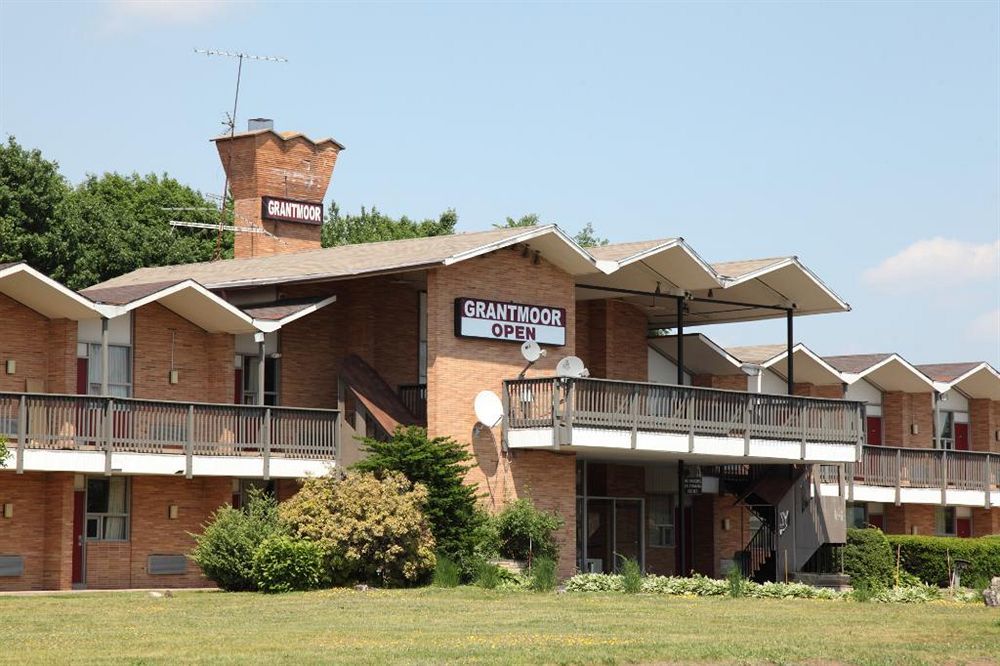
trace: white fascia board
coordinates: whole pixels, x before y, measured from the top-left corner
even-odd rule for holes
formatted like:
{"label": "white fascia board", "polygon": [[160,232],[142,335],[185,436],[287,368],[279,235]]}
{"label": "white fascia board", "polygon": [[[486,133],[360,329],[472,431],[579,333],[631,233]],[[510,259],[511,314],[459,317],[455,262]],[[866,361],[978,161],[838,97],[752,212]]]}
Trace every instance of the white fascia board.
{"label": "white fascia board", "polygon": [[0,270],[0,279],[20,273],[26,273],[47,287],[54,290],[95,314],[95,318],[100,318],[103,314],[100,307],[93,301],[65,286],[24,262],[19,262]]}
{"label": "white fascia board", "polygon": [[[677,247],[682,251],[704,271],[720,288],[725,287],[721,277],[681,236],[665,242],[651,248],[646,249],[617,261],[609,261],[608,263],[616,264],[616,270],[636,262],[641,261],[652,256]],[[614,271],[604,271],[609,274]]]}
{"label": "white fascia board", "polygon": [[125,314],[148,304],[155,302],[186,289],[191,289],[211,301],[221,309],[245,322],[250,327],[256,328],[254,319],[238,308],[205,287],[193,279],[187,279],[143,297],[122,305],[107,305],[103,306],[108,314],[109,318]]}
{"label": "white fascia board", "polygon": [[[797,257],[789,257],[737,277],[724,278],[726,288],[734,286],[766,275],[787,266],[795,266],[811,281],[833,300],[838,304],[839,309],[831,310],[826,312],[851,311],[852,307],[831,289],[811,270],[799,261]],[[820,314],[820,311],[813,314]]]}
{"label": "white fascia board", "polygon": [[893,353],[885,359],[871,366],[857,375],[856,379],[864,378],[886,365],[895,362],[899,363],[912,373],[932,390],[936,390],[934,381],[903,358],[898,353]]}
{"label": "white fascia board", "polygon": [[[847,381],[843,378],[845,373],[842,373],[832,366],[821,357],[816,354],[803,343],[797,343],[793,346],[792,353],[801,352],[820,365],[834,376],[842,381]],[[787,357],[787,350],[778,353],[778,354],[761,364],[762,367],[769,368]]]}
{"label": "white fascia board", "polygon": [[337,301],[337,296],[333,295],[298,311],[279,320],[271,320],[253,319],[253,325],[259,330],[266,333],[275,331],[303,317],[310,315],[322,308]]}
{"label": "white fascia board", "polygon": [[524,232],[447,257],[441,263],[447,266],[519,243],[525,242],[538,237],[550,234],[554,234],[565,243],[568,248],[590,265],[597,268],[597,260],[588,252],[578,244],[555,224],[551,224],[530,228]]}

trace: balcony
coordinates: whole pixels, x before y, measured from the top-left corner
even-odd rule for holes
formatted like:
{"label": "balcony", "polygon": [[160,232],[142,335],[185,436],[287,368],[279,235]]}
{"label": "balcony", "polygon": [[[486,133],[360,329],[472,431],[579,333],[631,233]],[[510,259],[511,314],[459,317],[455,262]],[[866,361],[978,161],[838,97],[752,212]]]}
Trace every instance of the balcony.
{"label": "balcony", "polygon": [[15,393],[0,393],[0,437],[5,437],[14,457],[14,468],[19,472],[34,470],[138,474],[183,474],[188,476],[300,477],[306,474],[321,474],[338,458],[340,431],[340,412],[328,410],[161,401],[87,396]]}
{"label": "balcony", "polygon": [[692,459],[752,458],[759,461],[853,462],[859,458],[863,435],[863,404],[849,401],[750,393],[693,387],[585,378],[547,378],[524,380],[509,380],[504,383],[504,438],[510,448],[559,448],[563,446],[584,449],[632,450],[665,453]]}
{"label": "balcony", "polygon": [[839,466],[822,466],[820,471],[824,494],[845,496],[849,501],[879,502],[899,504],[910,503],[968,506],[989,508],[1000,505],[1000,454],[936,449],[920,449],[880,446],[864,446],[860,461],[844,465],[842,474]]}

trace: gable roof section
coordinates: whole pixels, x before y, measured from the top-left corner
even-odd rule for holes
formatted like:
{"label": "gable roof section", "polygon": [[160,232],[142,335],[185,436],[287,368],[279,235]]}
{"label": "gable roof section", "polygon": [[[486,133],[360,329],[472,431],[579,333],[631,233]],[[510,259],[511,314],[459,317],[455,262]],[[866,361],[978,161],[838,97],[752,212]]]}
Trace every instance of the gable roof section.
{"label": "gable roof section", "polygon": [[334,295],[326,297],[317,297],[243,307],[243,311],[253,318],[255,326],[259,329],[266,332],[277,330],[301,318],[309,315],[335,302],[338,298]]}
{"label": "gable roof section", "polygon": [[554,225],[547,226],[496,229],[483,232],[408,239],[342,246],[260,257],[145,268],[109,280],[95,287],[104,288],[191,278],[211,289],[280,283],[331,280],[421,269],[452,264],[520,243],[525,243],[541,252],[546,259],[573,275],[596,272],[595,260]]}
{"label": "gable roof section", "polygon": [[[844,381],[841,372],[815,353],[801,342],[792,347],[795,381],[819,385],[839,385]],[[726,348],[729,353],[747,363],[758,365],[771,370],[784,379],[788,377],[787,349],[785,345],[775,344]]]}
{"label": "gable roof section", "polygon": [[23,262],[13,262],[0,265],[0,292],[31,309],[51,319],[64,318],[74,320],[98,319],[102,315],[100,308],[83,296],[57,282]]}
{"label": "gable roof section", "polygon": [[841,371],[845,382],[850,384],[863,379],[884,391],[901,391],[913,393],[925,393],[935,390],[934,381],[896,353],[854,355],[823,357],[826,362]]}
{"label": "gable roof section", "polygon": [[1000,373],[987,362],[970,362],[966,363],[935,364],[916,366],[922,371],[933,379],[938,390],[943,393],[954,388],[971,399],[986,398],[992,400],[1000,400]]}

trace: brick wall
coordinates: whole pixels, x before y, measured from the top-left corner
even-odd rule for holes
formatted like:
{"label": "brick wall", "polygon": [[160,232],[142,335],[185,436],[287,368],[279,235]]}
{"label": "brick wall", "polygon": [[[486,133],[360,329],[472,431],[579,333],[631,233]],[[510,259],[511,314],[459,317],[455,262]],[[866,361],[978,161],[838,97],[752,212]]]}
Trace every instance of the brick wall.
{"label": "brick wall", "polygon": [[704,374],[692,376],[692,385],[702,387],[746,392],[748,387],[748,380],[747,375],[741,373],[733,375],[708,375]]}
{"label": "brick wall", "polygon": [[229,178],[230,191],[234,197],[237,224],[244,226],[262,226],[273,235],[255,234],[237,234],[234,243],[235,257],[265,256],[320,247],[320,225],[267,220],[263,221],[261,215],[261,196],[272,196],[314,203],[322,203],[335,165],[340,148],[331,143],[315,144],[302,137],[286,139],[269,132],[252,135],[239,135],[232,139],[217,140],[216,144],[223,166]]}
{"label": "brick wall", "polygon": [[547,510],[559,512],[566,525],[560,533],[560,575],[570,575],[575,567],[575,464],[573,455],[548,452],[514,452],[508,458],[499,454],[500,436],[499,428],[472,436],[476,421],[472,408],[475,395],[484,388],[500,394],[503,379],[516,377],[524,365],[518,345],[510,342],[457,338],[454,334],[454,299],[463,296],[561,307],[567,310],[567,344],[561,348],[551,348],[548,355],[538,362],[528,377],[553,373],[558,359],[574,353],[576,315],[573,279],[565,273],[543,259],[538,265],[521,256],[519,248],[510,248],[427,273],[428,319],[428,429],[431,436],[448,435],[469,444],[478,464],[469,472],[469,479],[478,485],[486,497],[487,505],[494,509],[517,497],[530,494],[537,505]]}
{"label": "brick wall", "polygon": [[633,305],[612,299],[577,302],[576,329],[577,355],[583,359],[593,377],[631,381],[648,381],[647,330],[648,322],[644,313]]}
{"label": "brick wall", "polygon": [[1000,452],[1000,443],[996,438],[996,433],[1000,428],[1000,401],[992,401],[988,399],[969,399],[970,436],[970,448],[975,451],[994,452]]}
{"label": "brick wall", "polygon": [[[152,303],[135,310],[133,316],[133,396],[138,398],[225,403],[232,403],[234,380],[234,340],[233,335],[207,332],[158,303]],[[169,373],[172,368],[179,372],[179,383],[169,384]]]}
{"label": "brick wall", "polygon": [[935,505],[905,504],[897,506],[887,504],[884,508],[884,531],[889,534],[911,534],[912,529],[915,525],[919,535],[935,535]]}
{"label": "brick wall", "polygon": [[17,577],[0,577],[0,591],[54,589],[68,589],[71,585],[73,474],[64,473],[26,472],[21,476],[8,469],[0,472],[0,506],[7,503],[14,504],[13,518],[0,518],[0,555],[21,555],[24,559],[24,575]]}
{"label": "brick wall", "polygon": [[994,535],[1000,535],[1000,507],[995,507],[989,510],[985,509],[972,509],[972,535],[976,537]]}
{"label": "brick wall", "polygon": [[44,543],[43,584],[46,589],[69,589],[72,585],[73,521],[74,497],[74,473],[49,473],[45,475],[44,522]]}
{"label": "brick wall", "polygon": [[[37,381],[49,392],[75,392],[76,372],[75,358],[76,342],[76,322],[60,319],[51,321],[42,315],[5,295],[0,293],[0,319],[3,323],[4,333],[0,338],[0,392],[22,392],[26,390],[28,380]],[[16,364],[15,374],[9,376],[6,371],[6,360],[14,360]]]}
{"label": "brick wall", "polygon": [[[742,550],[752,537],[749,525],[749,511],[744,507],[735,503],[735,496],[704,494],[693,497],[692,503],[693,510],[692,549],[692,568],[699,573],[712,577],[722,577],[721,560],[732,560],[736,552]],[[729,529],[725,528],[724,521],[729,520]]]}
{"label": "brick wall", "polygon": [[[933,399],[931,393],[907,393],[896,391],[891,391],[883,393],[883,441],[886,445],[916,448],[933,448]],[[912,424],[917,424],[918,434],[912,434]]]}

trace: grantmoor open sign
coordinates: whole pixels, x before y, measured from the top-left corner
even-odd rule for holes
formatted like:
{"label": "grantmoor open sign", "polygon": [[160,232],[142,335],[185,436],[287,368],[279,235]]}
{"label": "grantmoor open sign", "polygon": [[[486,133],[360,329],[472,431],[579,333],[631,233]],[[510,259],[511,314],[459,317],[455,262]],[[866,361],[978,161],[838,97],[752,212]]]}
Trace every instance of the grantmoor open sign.
{"label": "grantmoor open sign", "polygon": [[566,312],[564,308],[462,297],[455,300],[455,334],[460,337],[479,338],[517,342],[524,342],[530,340],[543,344],[562,346],[566,344]]}

